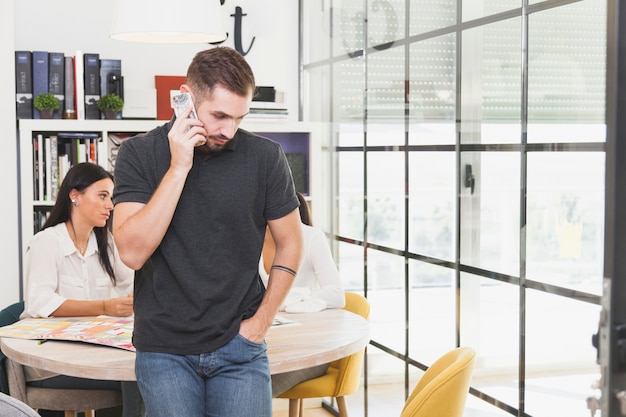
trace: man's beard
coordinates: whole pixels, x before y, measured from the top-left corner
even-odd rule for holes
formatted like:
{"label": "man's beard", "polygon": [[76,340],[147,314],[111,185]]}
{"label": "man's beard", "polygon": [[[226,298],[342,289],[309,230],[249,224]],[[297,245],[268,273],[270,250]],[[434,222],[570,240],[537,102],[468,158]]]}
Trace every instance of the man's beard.
{"label": "man's beard", "polygon": [[204,154],[216,154],[221,153],[224,149],[226,144],[225,144],[221,146],[217,146],[211,147],[208,141],[204,144],[196,147],[195,149]]}

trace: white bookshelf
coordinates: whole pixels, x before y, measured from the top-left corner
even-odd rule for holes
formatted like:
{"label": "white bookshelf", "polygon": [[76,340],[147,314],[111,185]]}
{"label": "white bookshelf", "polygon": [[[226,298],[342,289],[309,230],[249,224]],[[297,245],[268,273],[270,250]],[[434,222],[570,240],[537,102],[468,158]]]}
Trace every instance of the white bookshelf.
{"label": "white bookshelf", "polygon": [[[34,233],[34,212],[49,210],[54,203],[53,201],[42,201],[34,199],[33,137],[40,133],[44,135],[58,134],[60,132],[81,132],[98,133],[100,140],[98,144],[98,163],[108,169],[112,168],[109,160],[112,150],[116,145],[110,139],[110,135],[122,133],[129,134],[134,134],[148,131],[167,122],[162,120],[75,120],[43,119],[31,120],[21,119],[19,123],[19,171],[18,184],[20,192],[20,211],[21,223],[20,227],[22,255]],[[312,124],[298,122],[262,120],[251,118],[242,123],[241,127],[252,132],[267,133],[299,133],[308,134],[308,157],[308,177],[309,199],[320,191],[320,182],[314,168],[317,163],[321,150]],[[313,218],[315,223],[315,210]],[[293,135],[300,137],[304,135]]]}
{"label": "white bookshelf", "polygon": [[39,133],[47,136],[61,132],[82,132],[97,133],[100,138],[98,145],[98,163],[105,167],[110,168],[108,163],[109,143],[108,139],[109,133],[126,132],[140,132],[149,130],[162,123],[157,121],[97,120],[80,120],[40,119],[32,120],[21,119],[19,123],[19,170],[18,183],[20,191],[21,243],[23,255],[30,240],[34,233],[34,212],[39,211],[45,211],[50,209],[55,202],[51,201],[34,200],[33,138]]}

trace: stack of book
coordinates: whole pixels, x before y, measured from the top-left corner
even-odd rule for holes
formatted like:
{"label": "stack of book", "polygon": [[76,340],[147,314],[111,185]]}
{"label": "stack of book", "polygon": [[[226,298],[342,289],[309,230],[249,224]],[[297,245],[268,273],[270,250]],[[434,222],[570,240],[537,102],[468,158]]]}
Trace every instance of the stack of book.
{"label": "stack of book", "polygon": [[288,110],[284,101],[284,93],[278,92],[272,87],[258,86],[251,104],[249,114],[251,117],[264,118],[286,118],[288,115]]}
{"label": "stack of book", "polygon": [[100,140],[100,134],[88,132],[60,132],[53,134],[46,134],[38,133],[32,138],[33,142],[33,200],[38,201],[44,201],[55,202],[59,187],[69,168],[78,163],[85,162],[98,163],[98,144]]}
{"label": "stack of book", "polygon": [[255,101],[253,100],[251,104],[249,113],[250,117],[265,118],[287,118],[288,114],[288,110],[284,103],[267,102]]}
{"label": "stack of book", "polygon": [[85,53],[78,51],[72,56],[67,56],[59,52],[37,51],[15,51],[16,72],[15,76],[16,84],[16,107],[18,119],[37,119],[41,118],[38,110],[33,106],[33,102],[37,95],[44,93],[50,93],[56,96],[60,104],[60,110],[54,113],[54,118],[82,119],[103,119],[97,105],[100,95],[115,94],[123,98],[123,80],[121,68],[121,59],[101,59],[97,53]]}
{"label": "stack of book", "polygon": [[34,211],[33,226],[33,232],[37,233],[41,228],[49,215],[49,211],[57,198],[59,188],[68,170],[75,164],[82,162],[98,163],[98,146],[101,140],[100,134],[92,132],[60,132],[56,133],[34,133],[32,140],[33,198],[36,206],[40,206],[42,209]]}

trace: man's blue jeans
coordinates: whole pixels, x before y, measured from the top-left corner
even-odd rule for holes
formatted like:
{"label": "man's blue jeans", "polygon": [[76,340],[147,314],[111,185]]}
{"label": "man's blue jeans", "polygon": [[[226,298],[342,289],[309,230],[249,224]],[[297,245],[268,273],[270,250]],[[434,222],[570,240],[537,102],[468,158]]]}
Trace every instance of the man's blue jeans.
{"label": "man's blue jeans", "polygon": [[138,383],[149,417],[170,417],[174,416],[197,417],[271,417],[271,385],[266,343],[257,344],[238,334],[224,346],[213,352],[196,355],[178,355],[137,351],[136,356],[135,369]]}

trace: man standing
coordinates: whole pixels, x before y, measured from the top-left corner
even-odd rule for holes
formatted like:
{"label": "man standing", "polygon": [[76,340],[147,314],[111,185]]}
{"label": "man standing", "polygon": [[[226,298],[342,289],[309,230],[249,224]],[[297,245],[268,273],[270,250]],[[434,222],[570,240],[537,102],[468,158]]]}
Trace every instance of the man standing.
{"label": "man standing", "polygon": [[[217,47],[197,53],[191,63],[181,91],[191,93],[198,119],[188,118],[191,108],[163,126],[125,141],[120,148],[116,158],[113,233],[122,260],[135,271],[135,325],[133,341],[137,349],[136,374],[149,417],[254,416],[271,416],[271,389],[269,368],[264,338],[293,281],[300,259],[302,242],[297,198],[287,161],[278,143],[237,128],[248,112],[255,89],[254,74],[244,58],[232,48]],[[267,224],[276,243],[276,253],[266,291],[258,274],[258,265]]]}

